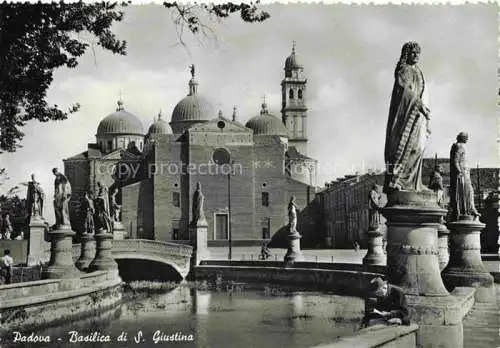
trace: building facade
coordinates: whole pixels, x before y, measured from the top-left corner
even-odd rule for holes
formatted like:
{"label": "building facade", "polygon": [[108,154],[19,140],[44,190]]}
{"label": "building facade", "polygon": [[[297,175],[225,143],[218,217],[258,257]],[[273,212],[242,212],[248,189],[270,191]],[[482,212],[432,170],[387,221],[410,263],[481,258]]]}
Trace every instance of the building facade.
{"label": "building facade", "polygon": [[[366,247],[369,213],[368,205],[369,199],[369,194],[372,188],[373,184],[383,185],[384,181],[384,174],[364,174],[362,175],[347,175],[343,178],[331,182],[326,184],[323,190],[317,193],[317,197],[323,210],[323,220],[322,227],[325,246],[328,248],[352,248],[355,241],[359,242],[362,247]],[[385,225],[382,226],[385,232]]]}
{"label": "building facade", "polygon": [[173,109],[169,124],[160,116],[145,133],[140,119],[126,111],[121,100],[116,111],[102,120],[98,127],[95,144],[89,144],[87,151],[65,160],[65,172],[74,188],[72,200],[72,221],[78,221],[78,201],[86,191],[96,192],[97,181],[112,190],[118,187],[122,221],[130,237],[169,241],[173,240],[186,241],[190,239],[188,226],[192,218],[191,200],[198,182],[205,197],[204,211],[208,224],[208,239],[211,244],[226,244],[231,232],[231,238],[236,244],[266,240],[288,223],[287,208],[291,195],[295,195],[299,206],[306,206],[314,197],[317,173],[317,161],[300,152],[307,150],[305,89],[306,81],[294,49],[285,62],[285,77],[282,87],[293,91],[294,104],[290,104],[291,93],[285,93],[282,114],[287,116],[280,119],[270,112],[265,102],[245,124],[239,123],[235,110],[231,119],[223,117],[220,111],[217,115],[209,100],[203,97],[198,90],[199,85],[193,67],[188,85],[188,94]]}

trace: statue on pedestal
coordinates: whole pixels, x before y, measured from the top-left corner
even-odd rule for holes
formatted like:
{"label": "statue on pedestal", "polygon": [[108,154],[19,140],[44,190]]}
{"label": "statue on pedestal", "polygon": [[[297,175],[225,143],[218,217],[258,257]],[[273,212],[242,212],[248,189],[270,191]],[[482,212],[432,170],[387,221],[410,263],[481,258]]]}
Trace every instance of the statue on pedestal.
{"label": "statue on pedestal", "polygon": [[457,135],[457,141],[452,145],[450,153],[450,204],[452,213],[451,220],[456,221],[467,216],[474,218],[480,217],[480,213],[476,210],[474,200],[474,193],[471,181],[465,146],[468,140],[468,133],[462,132]]}
{"label": "statue on pedestal", "polygon": [[114,188],[111,195],[110,202],[111,213],[111,217],[113,221],[117,222],[121,221],[120,216],[121,207],[122,206],[117,203],[116,197],[118,193],[118,189]]}
{"label": "statue on pedestal", "polygon": [[28,222],[30,222],[32,217],[36,217],[41,218],[43,215],[43,205],[45,196],[44,192],[40,186],[39,182],[36,181],[34,173],[32,174],[30,179],[32,180],[25,184],[28,186],[27,192],[27,196],[26,200],[28,217]]}
{"label": "statue on pedestal", "polygon": [[100,183],[101,182],[97,182],[97,189],[98,193],[97,196],[102,198],[104,201],[104,208],[109,217],[110,214],[109,201],[109,197],[108,188]]}
{"label": "statue on pedestal", "polygon": [[443,170],[441,166],[437,165],[433,173],[429,184],[429,188],[436,192],[437,196],[437,202],[439,206],[443,206],[444,204],[443,198],[444,194],[444,188],[442,174],[443,174]]}
{"label": "statue on pedestal", "polygon": [[86,192],[81,200],[81,207],[82,219],[84,222],[84,234],[93,235],[95,234],[94,216],[95,212],[93,200],[92,200],[89,192]]}
{"label": "statue on pedestal", "polygon": [[203,206],[204,202],[204,196],[201,191],[201,184],[202,183],[198,182],[196,188],[196,189],[193,195],[192,212],[192,220],[191,225],[196,225],[199,221],[203,221],[207,220],[205,218]]}
{"label": "statue on pedestal", "polygon": [[58,228],[65,225],[70,225],[69,214],[69,208],[68,204],[71,197],[71,187],[70,183],[64,174],[60,173],[56,167],[52,171],[55,177],[54,186],[54,207],[56,222],[54,227]]}
{"label": "statue on pedestal", "polygon": [[297,232],[297,208],[294,195],[292,195],[288,206],[289,227],[289,229],[290,233],[294,233]]}
{"label": "statue on pedestal", "polygon": [[106,210],[107,204],[110,204],[105,200],[104,196],[99,196],[94,199],[94,203],[95,213],[94,218],[95,226],[95,230],[99,232],[96,233],[112,233],[112,222],[108,213]]}
{"label": "statue on pedestal", "polygon": [[381,222],[380,214],[379,210],[384,207],[382,200],[382,189],[378,184],[373,184],[371,190],[369,194],[369,201],[368,205],[369,211],[369,230],[377,230]]}
{"label": "statue on pedestal", "polygon": [[403,45],[400,59],[395,70],[395,80],[393,88],[386,132],[385,151],[386,173],[384,192],[388,193],[394,190],[420,191],[424,190],[421,180],[422,165],[425,143],[430,133],[429,126],[430,110],[423,99],[425,85],[423,73],[417,65],[421,49],[417,42],[408,42]]}

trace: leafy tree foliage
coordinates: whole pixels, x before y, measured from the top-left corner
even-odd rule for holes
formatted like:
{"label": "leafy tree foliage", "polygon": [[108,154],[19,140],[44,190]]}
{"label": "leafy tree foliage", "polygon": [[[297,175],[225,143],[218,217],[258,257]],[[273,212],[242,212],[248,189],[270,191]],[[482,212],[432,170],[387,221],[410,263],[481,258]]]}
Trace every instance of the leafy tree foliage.
{"label": "leafy tree foliage", "polygon": [[[82,34],[88,35],[103,49],[122,55],[126,55],[126,43],[116,38],[111,29],[113,24],[122,20],[124,15],[124,8],[131,2],[65,3],[61,1],[46,4],[12,3],[4,2],[0,5],[0,151],[15,152],[24,136],[22,129],[26,122],[34,119],[44,122],[66,119],[70,114],[79,110],[80,106],[77,102],[67,110],[63,110],[57,105],[49,105],[46,100],[46,94],[53,80],[54,71],[61,67],[75,68],[78,64],[78,59],[93,45]],[[177,14],[173,22],[182,30],[186,25],[192,34],[203,33],[207,27],[200,19],[200,10],[218,19],[222,19],[238,12],[244,22],[261,22],[270,16],[265,12],[260,12],[255,4],[236,4],[230,3],[215,5],[202,4],[186,5],[165,2],[163,6]]]}
{"label": "leafy tree foliage", "polygon": [[76,104],[65,112],[56,105],[49,105],[45,99],[48,88],[52,82],[55,69],[63,66],[74,68],[78,63],[77,59],[84,54],[91,44],[84,41],[78,34],[84,32],[89,33],[97,39],[97,45],[116,54],[125,54],[125,42],[117,39],[111,30],[112,23],[122,20],[123,14],[118,4],[107,2],[88,4],[82,2],[67,4],[62,2],[46,4],[12,3],[3,2],[0,6],[0,74],[0,151],[15,151],[24,135],[21,130],[28,120],[36,119],[42,122],[67,119],[68,114],[78,110],[80,105]]}

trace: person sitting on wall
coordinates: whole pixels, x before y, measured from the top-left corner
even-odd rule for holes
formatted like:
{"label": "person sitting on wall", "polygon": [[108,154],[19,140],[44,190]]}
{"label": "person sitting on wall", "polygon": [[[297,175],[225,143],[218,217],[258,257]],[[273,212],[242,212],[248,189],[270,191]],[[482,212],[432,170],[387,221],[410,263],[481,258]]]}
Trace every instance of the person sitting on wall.
{"label": "person sitting on wall", "polygon": [[361,326],[366,327],[372,326],[378,324],[400,325],[402,324],[409,325],[409,310],[403,290],[393,285],[388,284],[388,282],[383,280],[379,277],[370,280],[371,292],[374,296],[367,299],[365,303],[365,309],[366,313]]}
{"label": "person sitting on wall", "polygon": [[360,249],[360,246],[358,242],[356,240],[353,245],[354,245],[354,249],[357,253]]}
{"label": "person sitting on wall", "polygon": [[1,277],[5,282],[5,284],[11,284],[12,277],[13,273],[13,259],[10,255],[10,251],[11,250],[8,249],[4,250],[4,256],[0,258],[0,273]]}

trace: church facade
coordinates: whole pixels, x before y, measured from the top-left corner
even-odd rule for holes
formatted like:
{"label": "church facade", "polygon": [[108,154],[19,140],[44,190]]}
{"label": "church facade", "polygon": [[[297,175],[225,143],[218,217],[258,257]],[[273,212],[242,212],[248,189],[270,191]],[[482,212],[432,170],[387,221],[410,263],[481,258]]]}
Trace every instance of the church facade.
{"label": "church facade", "polygon": [[125,110],[123,102],[119,102],[117,110],[102,120],[98,126],[95,144],[89,144],[87,151],[64,160],[65,173],[73,187],[71,209],[72,223],[75,230],[79,230],[79,201],[85,192],[95,192],[98,181],[110,190],[119,189],[118,201],[121,206],[121,220],[130,238],[141,238],[168,241],[189,241],[188,226],[192,217],[192,197],[198,182],[205,197],[204,211],[208,224],[208,239],[210,243],[224,245],[231,236],[235,244],[267,240],[288,223],[287,208],[291,195],[295,195],[299,208],[304,207],[314,198],[317,181],[317,161],[307,156],[307,114],[306,91],[307,82],[294,48],[290,56],[286,58],[284,79],[281,83],[282,99],[281,119],[275,116],[269,111],[265,102],[244,125],[238,121],[235,109],[231,118],[223,117],[221,111],[217,114],[210,102],[197,91],[199,86],[193,66],[188,84],[188,95],[174,106],[169,124],[160,115],[145,133],[140,119]]}

